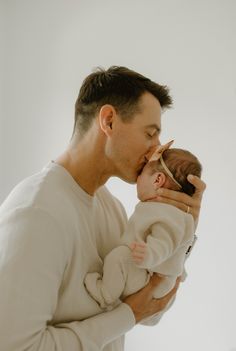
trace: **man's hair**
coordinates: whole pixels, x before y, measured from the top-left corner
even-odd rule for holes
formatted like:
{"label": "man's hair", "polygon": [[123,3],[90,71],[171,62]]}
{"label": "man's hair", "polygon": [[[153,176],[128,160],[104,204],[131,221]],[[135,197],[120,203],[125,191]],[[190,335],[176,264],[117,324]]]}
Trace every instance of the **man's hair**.
{"label": "man's hair", "polygon": [[[197,157],[190,152],[186,150],[177,148],[172,148],[164,151],[162,155],[164,161],[166,165],[172,173],[174,178],[179,182],[182,187],[181,189],[176,189],[191,196],[195,193],[195,188],[192,184],[188,182],[187,177],[190,174],[198,176],[200,179],[202,171],[202,167]],[[159,161],[156,167],[160,172],[160,170],[168,176],[168,175],[162,167]]]}
{"label": "man's hair", "polygon": [[85,78],[80,90],[75,106],[75,112],[74,133],[76,129],[79,129],[80,134],[84,134],[89,128],[91,123],[102,106],[106,104],[109,104],[113,106],[124,122],[129,121],[133,118],[133,115],[139,111],[139,98],[146,92],[151,93],[159,102],[163,110],[172,106],[172,100],[169,94],[169,90],[167,86],[160,85],[152,81],[148,78],[136,72],[125,67],[116,66],[112,66],[107,70],[98,67],[95,71]]}

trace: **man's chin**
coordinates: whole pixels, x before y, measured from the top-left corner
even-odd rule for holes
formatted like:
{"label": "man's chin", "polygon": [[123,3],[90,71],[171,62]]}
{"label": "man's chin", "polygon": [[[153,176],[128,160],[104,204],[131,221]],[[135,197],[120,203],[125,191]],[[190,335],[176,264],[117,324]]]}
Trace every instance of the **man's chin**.
{"label": "man's chin", "polygon": [[138,176],[138,174],[136,174],[129,177],[125,176],[120,176],[119,178],[127,183],[132,184],[136,184]]}
{"label": "man's chin", "polygon": [[133,179],[121,178],[121,179],[127,183],[132,184],[136,184],[137,182],[137,178]]}

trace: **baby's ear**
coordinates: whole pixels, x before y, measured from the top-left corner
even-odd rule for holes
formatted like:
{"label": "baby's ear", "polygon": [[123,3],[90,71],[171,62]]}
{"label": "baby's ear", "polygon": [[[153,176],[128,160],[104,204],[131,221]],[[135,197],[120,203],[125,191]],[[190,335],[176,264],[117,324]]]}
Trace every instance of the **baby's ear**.
{"label": "baby's ear", "polygon": [[162,172],[156,172],[154,175],[154,183],[153,181],[154,189],[156,190],[161,187],[163,187],[164,184],[166,180],[166,175]]}

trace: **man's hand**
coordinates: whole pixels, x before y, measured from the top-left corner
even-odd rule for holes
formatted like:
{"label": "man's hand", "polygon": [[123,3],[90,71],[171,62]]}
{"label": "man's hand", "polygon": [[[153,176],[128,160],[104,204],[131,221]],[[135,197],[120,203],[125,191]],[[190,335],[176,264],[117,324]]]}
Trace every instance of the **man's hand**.
{"label": "man's hand", "polygon": [[177,277],[176,283],[173,289],[167,294],[161,298],[157,299],[153,298],[154,291],[158,286],[163,278],[159,276],[155,273],[151,278],[147,286],[142,289],[136,293],[129,296],[124,299],[123,302],[129,305],[133,312],[135,317],[136,323],[161,311],[166,307],[168,303],[176,293],[180,282],[181,277]]}
{"label": "man's hand", "polygon": [[199,178],[197,176],[189,175],[187,179],[190,183],[194,185],[196,189],[194,194],[192,197],[184,193],[164,188],[157,189],[157,197],[150,201],[155,201],[169,204],[174,206],[182,210],[182,211],[190,213],[193,217],[195,222],[195,228],[197,225],[200,212],[201,202],[204,191],[207,185]]}

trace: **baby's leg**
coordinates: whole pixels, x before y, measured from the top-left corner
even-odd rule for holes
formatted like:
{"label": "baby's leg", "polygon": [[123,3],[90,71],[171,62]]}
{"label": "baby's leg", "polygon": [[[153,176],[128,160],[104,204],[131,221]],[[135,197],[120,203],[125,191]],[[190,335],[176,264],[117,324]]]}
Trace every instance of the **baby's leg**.
{"label": "baby's leg", "polygon": [[99,303],[102,308],[115,304],[119,298],[122,294],[126,283],[127,273],[127,269],[126,269],[128,261],[130,261],[130,249],[126,246],[121,246],[114,249],[105,257],[102,276],[98,273],[88,273],[85,278],[85,285],[88,291],[93,298]]}
{"label": "baby's leg", "polygon": [[147,270],[140,267],[135,263],[131,252],[129,248],[129,258],[125,263],[125,265],[123,269],[126,273],[126,281],[122,296],[123,297],[125,297],[134,293],[138,291],[148,284],[151,275],[149,274]]}

